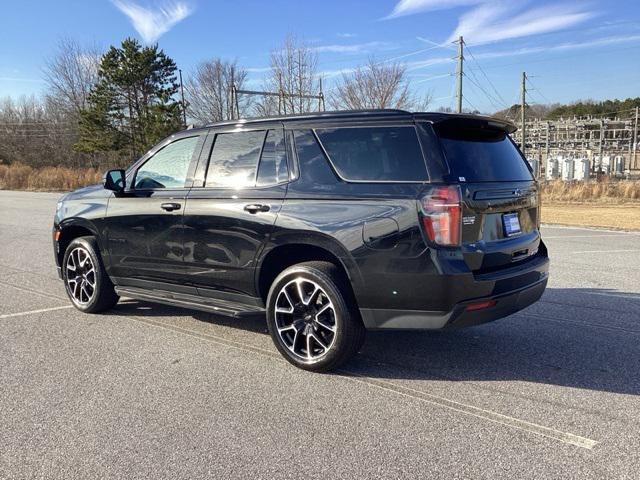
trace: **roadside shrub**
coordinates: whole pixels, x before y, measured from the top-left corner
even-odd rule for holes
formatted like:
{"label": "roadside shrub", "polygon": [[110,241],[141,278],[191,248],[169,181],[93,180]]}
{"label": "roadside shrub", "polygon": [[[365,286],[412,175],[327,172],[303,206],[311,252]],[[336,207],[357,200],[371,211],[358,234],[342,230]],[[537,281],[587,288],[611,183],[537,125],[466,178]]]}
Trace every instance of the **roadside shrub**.
{"label": "roadside shrub", "polygon": [[559,180],[555,180],[541,183],[541,192],[543,201],[562,202],[586,202],[615,203],[640,200],[640,181],[631,181],[627,180],[613,181],[608,181],[566,182]]}
{"label": "roadside shrub", "polygon": [[93,168],[83,169],[72,169],[64,167],[49,167],[35,168],[18,163],[14,163],[9,165],[0,165],[0,189],[65,191],[74,189],[88,185],[102,182],[102,173]]}

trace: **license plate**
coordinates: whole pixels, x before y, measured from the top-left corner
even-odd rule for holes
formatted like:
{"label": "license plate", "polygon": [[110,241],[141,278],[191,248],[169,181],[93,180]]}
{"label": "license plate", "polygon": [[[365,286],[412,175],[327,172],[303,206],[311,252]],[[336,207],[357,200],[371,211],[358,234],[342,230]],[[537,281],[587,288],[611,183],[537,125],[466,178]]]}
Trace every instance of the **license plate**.
{"label": "license plate", "polygon": [[508,237],[521,233],[521,229],[519,221],[518,214],[516,213],[509,214],[503,214],[503,223],[505,235]]}

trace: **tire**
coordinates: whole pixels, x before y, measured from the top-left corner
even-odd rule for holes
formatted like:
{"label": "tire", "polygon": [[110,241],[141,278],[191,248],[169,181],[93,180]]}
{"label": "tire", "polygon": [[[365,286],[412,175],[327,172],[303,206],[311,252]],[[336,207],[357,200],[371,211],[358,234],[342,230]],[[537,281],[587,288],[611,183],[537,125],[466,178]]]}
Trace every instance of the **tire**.
{"label": "tire", "polygon": [[313,261],[298,264],[288,268],[278,275],[271,285],[267,300],[267,320],[269,332],[275,345],[284,358],[292,364],[302,369],[317,372],[325,372],[333,370],[342,365],[357,353],[364,341],[365,330],[346,276],[334,265],[328,262]]}
{"label": "tire", "polygon": [[73,305],[79,310],[86,313],[97,313],[113,308],[120,298],[115,292],[113,284],[106,273],[99,251],[96,239],[92,236],[78,237],[71,241],[65,252],[62,265],[63,279],[67,294]]}

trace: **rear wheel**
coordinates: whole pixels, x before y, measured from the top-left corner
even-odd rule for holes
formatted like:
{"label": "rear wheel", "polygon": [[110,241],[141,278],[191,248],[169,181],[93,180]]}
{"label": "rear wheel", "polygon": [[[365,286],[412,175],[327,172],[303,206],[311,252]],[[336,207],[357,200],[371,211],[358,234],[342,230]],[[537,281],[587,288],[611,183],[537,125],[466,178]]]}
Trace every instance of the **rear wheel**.
{"label": "rear wheel", "polygon": [[289,362],[302,369],[321,372],[337,368],[357,353],[364,340],[365,331],[350,290],[347,281],[336,266],[327,262],[306,262],[287,268],[277,277],[271,286],[267,301],[267,317],[269,331],[276,346],[280,352]]}
{"label": "rear wheel", "polygon": [[95,238],[87,236],[74,239],[67,247],[63,260],[63,278],[67,294],[75,307],[80,310],[87,313],[95,313],[109,309],[117,303],[119,298],[115,292],[114,287],[104,269]]}

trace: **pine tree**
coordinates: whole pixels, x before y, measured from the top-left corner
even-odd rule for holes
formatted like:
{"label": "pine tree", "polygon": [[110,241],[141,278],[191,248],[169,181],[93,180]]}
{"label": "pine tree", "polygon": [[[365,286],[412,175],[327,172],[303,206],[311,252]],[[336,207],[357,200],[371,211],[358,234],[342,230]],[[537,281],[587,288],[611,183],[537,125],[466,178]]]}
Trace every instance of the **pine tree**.
{"label": "pine tree", "polygon": [[181,106],[174,98],[178,91],[175,62],[155,45],[142,47],[137,40],[129,38],[123,41],[120,48],[112,46],[102,58],[98,74],[98,80],[89,97],[89,106],[81,112],[80,129],[80,138],[75,148],[86,152],[105,151],[129,152],[133,160],[160,140],[181,128]]}

